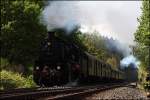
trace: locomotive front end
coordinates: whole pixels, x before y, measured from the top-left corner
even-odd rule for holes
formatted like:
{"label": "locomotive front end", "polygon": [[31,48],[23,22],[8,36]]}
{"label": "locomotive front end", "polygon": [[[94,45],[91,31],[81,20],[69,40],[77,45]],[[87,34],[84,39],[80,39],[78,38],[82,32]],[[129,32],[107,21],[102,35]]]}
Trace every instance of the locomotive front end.
{"label": "locomotive front end", "polygon": [[53,32],[49,32],[48,35],[48,37],[42,42],[38,59],[37,60],[35,63],[33,77],[34,75],[34,80],[38,85],[43,86],[43,85],[46,86],[63,85],[69,83],[67,82],[72,82],[79,79],[80,75],[81,68],[80,63],[80,50],[75,44],[70,41],[65,40],[65,39],[58,36],[58,34],[56,34]]}
{"label": "locomotive front end", "polygon": [[43,85],[46,86],[60,85],[63,84],[65,75],[64,70],[65,72],[65,67],[62,66],[64,66],[62,62],[63,62],[64,58],[64,48],[63,43],[58,40],[55,36],[55,33],[53,32],[49,32],[48,35],[48,37],[43,41],[41,45],[39,57],[37,61],[35,61],[34,72],[33,71],[34,80],[38,85],[43,86]]}

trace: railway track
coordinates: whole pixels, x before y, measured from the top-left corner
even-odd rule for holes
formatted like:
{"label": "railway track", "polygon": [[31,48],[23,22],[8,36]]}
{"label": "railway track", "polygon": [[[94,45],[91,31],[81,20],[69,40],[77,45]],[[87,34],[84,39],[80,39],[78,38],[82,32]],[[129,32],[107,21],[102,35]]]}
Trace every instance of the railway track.
{"label": "railway track", "polygon": [[22,88],[12,89],[4,90],[0,90],[0,95],[7,94],[15,93],[19,93],[24,92],[22,93],[27,92],[36,90],[40,87],[37,87],[33,88]]}
{"label": "railway track", "polygon": [[10,100],[11,99],[16,100],[25,99],[29,98],[29,100],[32,96],[33,95],[38,94],[43,95],[48,93],[46,92],[53,92],[60,91],[66,89],[66,90],[71,88],[73,87],[59,87],[53,86],[55,87],[42,88],[38,87],[32,88],[24,88],[14,89],[6,90],[2,91],[1,89],[0,94],[0,100],[3,100],[1,99],[6,100]]}
{"label": "railway track", "polygon": [[67,92],[62,93],[64,94],[59,94],[54,96],[50,96],[45,98],[37,99],[40,100],[79,100],[84,96],[92,94],[98,92],[114,88],[123,86],[123,84],[117,85],[115,85],[115,84],[111,86],[107,85],[103,86],[105,85],[100,85],[88,87],[85,87],[76,91],[70,91],[69,93]]}
{"label": "railway track", "polygon": [[59,86],[61,87],[53,86],[55,87],[42,88],[38,87],[30,88],[22,88],[14,89],[4,90],[0,90],[0,95],[14,94],[17,93],[25,93],[30,92],[33,91],[31,92],[38,91],[43,91],[50,90],[48,91],[53,90],[55,90],[68,89],[72,87],[67,87]]}
{"label": "railway track", "polygon": [[63,87],[61,88],[57,87],[43,88],[25,89],[21,91],[22,90],[14,90],[14,93],[13,91],[5,92],[7,91],[3,92],[1,90],[0,99],[3,100],[38,100],[36,99],[41,100],[60,100],[65,99],[63,100],[69,99],[80,97],[84,95],[85,95],[101,91],[117,87],[120,87],[126,84],[113,84],[109,85],[111,84],[107,84],[105,85],[88,86],[78,87]]}

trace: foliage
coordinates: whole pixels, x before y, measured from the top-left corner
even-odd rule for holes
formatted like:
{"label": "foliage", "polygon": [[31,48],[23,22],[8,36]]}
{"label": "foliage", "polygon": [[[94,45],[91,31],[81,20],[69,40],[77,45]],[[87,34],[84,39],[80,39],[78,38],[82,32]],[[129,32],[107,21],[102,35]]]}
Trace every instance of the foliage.
{"label": "foliage", "polygon": [[115,52],[115,53],[111,51],[109,47],[106,47],[106,42],[104,41],[108,40],[106,41],[110,40],[105,37],[100,36],[102,35],[97,35],[100,33],[94,32],[89,34],[87,33],[82,35],[82,44],[84,44],[87,49],[88,52],[93,55],[97,57],[97,58],[102,60],[108,63],[113,66],[114,69],[118,69],[118,65],[120,61],[121,57],[120,53],[119,52]]}
{"label": "foliage", "polygon": [[116,58],[112,57],[113,58],[108,58],[106,62],[107,63],[111,65],[113,69],[117,69],[117,65],[118,66]]}
{"label": "foliage", "polygon": [[150,42],[150,5],[149,7],[150,3],[150,2],[146,0],[144,0],[142,4],[142,9],[141,7],[142,11],[142,14],[138,20],[139,24],[137,31],[135,33],[135,40],[137,43],[138,44],[136,50],[135,49],[136,54],[141,61],[143,62],[145,67],[148,66],[148,61],[149,63],[148,58],[149,58]]}
{"label": "foliage", "polygon": [[138,27],[137,31],[135,33],[135,37],[136,41],[145,45],[150,46],[150,8],[149,4],[150,6],[150,1],[144,0],[142,4],[142,9],[141,7],[142,11],[142,14],[138,20],[138,21],[140,25]]}
{"label": "foliage", "polygon": [[0,73],[1,77],[0,82],[1,80],[0,85],[0,89],[5,89],[20,88],[25,88],[34,87],[37,85],[33,82],[32,77],[33,76],[30,76],[26,78],[17,73],[16,73],[9,71],[2,70]]}
{"label": "foliage", "polygon": [[148,81],[146,81],[146,77],[149,75],[150,75],[146,70],[148,69],[142,66],[144,66],[143,62],[142,64],[141,62],[138,73],[138,77],[140,85],[140,88],[143,88],[147,90],[148,88],[149,86],[150,88],[150,80]]}
{"label": "foliage", "polygon": [[[134,51],[136,55],[141,61],[141,63],[139,69],[139,80],[141,84],[146,88],[145,86],[148,86],[144,84],[148,84],[147,83],[145,80],[146,76],[147,78],[148,72],[150,76],[150,60],[149,62],[150,58],[150,8],[149,4],[150,6],[150,1],[144,0],[142,3],[142,14],[138,20],[139,24],[138,29],[136,31],[134,35],[135,35],[135,41],[137,42],[137,46],[134,50]],[[150,85],[150,83],[148,83],[149,85]]]}
{"label": "foliage", "polygon": [[0,58],[0,65],[1,69],[7,69],[7,68],[10,64],[7,59],[3,58]]}
{"label": "foliage", "polygon": [[[140,43],[141,44],[137,44],[137,45],[134,49],[134,51],[136,55],[140,60],[142,62],[142,66],[140,67],[143,67],[148,68],[149,60],[149,52],[150,52],[148,48],[149,47],[147,47],[144,45]],[[145,68],[145,70],[146,70],[146,69]]]}
{"label": "foliage", "polygon": [[30,75],[31,74],[30,70],[31,72],[31,69],[28,65],[28,72],[24,72],[26,71],[23,65],[21,64],[10,63],[6,58],[4,58],[0,57],[0,62],[1,70],[14,71],[12,72],[25,73],[26,75]]}
{"label": "foliage", "polygon": [[24,0],[2,0],[1,3],[1,39],[0,37],[1,45],[1,55],[3,58],[7,58],[10,63],[14,62],[14,63],[26,65],[33,62],[36,57],[37,57],[38,53],[38,48],[40,43],[45,36],[46,29],[43,25],[39,23],[39,20],[40,14],[42,10],[42,6],[38,1]]}
{"label": "foliage", "polygon": [[82,37],[82,44],[84,44],[87,49],[88,52],[93,55],[100,59],[105,60],[107,59],[105,59],[106,55],[106,49],[104,45],[104,42],[100,39],[103,37],[98,36],[97,33],[89,33],[91,34],[85,33],[87,34],[83,34]]}

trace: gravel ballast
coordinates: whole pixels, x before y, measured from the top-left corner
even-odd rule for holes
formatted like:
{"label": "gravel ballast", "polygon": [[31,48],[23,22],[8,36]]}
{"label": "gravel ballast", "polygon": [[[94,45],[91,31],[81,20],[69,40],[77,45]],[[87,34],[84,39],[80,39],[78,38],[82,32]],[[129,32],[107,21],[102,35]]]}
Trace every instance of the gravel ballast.
{"label": "gravel ballast", "polygon": [[140,90],[136,88],[126,87],[119,87],[121,88],[117,88],[105,91],[100,92],[92,95],[88,97],[85,97],[84,100],[93,100],[108,99],[135,99],[146,100],[150,100],[150,99],[147,98],[144,91]]}

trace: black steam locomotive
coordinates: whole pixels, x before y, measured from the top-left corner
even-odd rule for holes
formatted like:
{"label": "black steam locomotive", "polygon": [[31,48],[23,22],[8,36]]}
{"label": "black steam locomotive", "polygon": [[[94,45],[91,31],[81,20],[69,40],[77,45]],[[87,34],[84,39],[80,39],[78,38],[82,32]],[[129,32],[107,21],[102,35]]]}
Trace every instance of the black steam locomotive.
{"label": "black steam locomotive", "polygon": [[112,67],[108,64],[98,59],[86,52],[80,49],[75,43],[68,41],[66,41],[57,36],[56,36],[54,32],[49,32],[48,34],[48,38],[43,41],[41,46],[40,51],[39,58],[35,61],[34,72],[33,71],[34,80],[38,85],[43,86],[63,85],[68,83],[71,82],[88,83],[103,82],[116,81],[120,81],[124,79],[124,75],[123,72],[116,70],[112,69]]}

